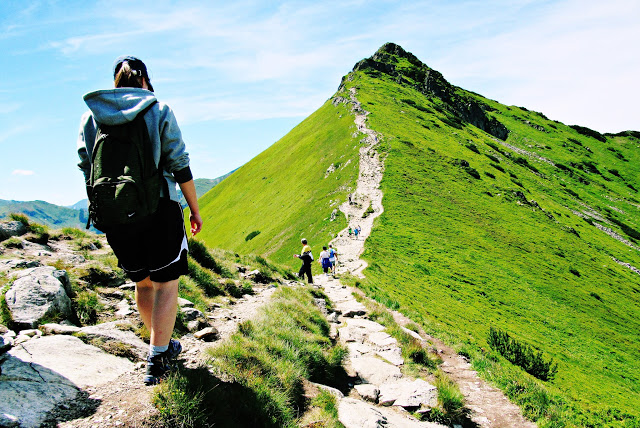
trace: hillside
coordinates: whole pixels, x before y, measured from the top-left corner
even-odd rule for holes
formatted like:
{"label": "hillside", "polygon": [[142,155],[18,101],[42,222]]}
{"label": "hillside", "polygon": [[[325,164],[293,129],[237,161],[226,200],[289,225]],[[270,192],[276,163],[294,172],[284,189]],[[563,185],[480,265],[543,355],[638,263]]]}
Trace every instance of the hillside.
{"label": "hillside", "polygon": [[28,216],[37,222],[55,228],[72,227],[85,228],[87,219],[86,214],[86,210],[75,209],[71,207],[65,207],[53,204],[43,201],[14,201],[0,200],[0,219],[6,218],[10,213],[21,213]]}
{"label": "hillside", "polygon": [[[216,225],[205,237],[210,245],[268,254],[286,262],[303,232],[317,248],[335,228],[327,220],[332,207],[345,201],[347,189],[352,187],[351,175],[332,183],[323,178],[323,171],[340,156],[357,161],[352,150],[363,134],[353,134],[353,116],[345,111],[352,88],[368,114],[367,126],[382,137],[378,149],[386,164],[382,184],[384,212],[377,220],[363,256],[369,263],[365,279],[355,283],[369,295],[410,315],[431,333],[448,340],[473,359],[477,369],[506,391],[532,420],[549,421],[558,426],[634,426],[639,417],[640,367],[636,364],[640,341],[639,271],[640,263],[639,132],[602,135],[583,126],[568,126],[522,107],[506,106],[449,84],[442,75],[396,45],[387,44],[348,73],[334,97],[293,131],[248,164],[202,199],[203,210]],[[556,379],[542,383],[506,361],[487,344],[490,326],[499,329],[558,363]],[[314,133],[326,135],[321,147],[344,148],[314,164],[318,146],[306,139]],[[246,243],[246,235],[256,229],[262,233]],[[305,206],[307,231],[300,207]],[[213,212],[226,218],[212,220]]]}
{"label": "hillside", "polygon": [[[194,183],[196,190],[196,194],[198,198],[199,198],[218,184],[223,180],[231,175],[235,170],[214,179],[200,178],[194,179]],[[180,203],[183,208],[187,207],[186,201],[179,187],[177,191]]]}

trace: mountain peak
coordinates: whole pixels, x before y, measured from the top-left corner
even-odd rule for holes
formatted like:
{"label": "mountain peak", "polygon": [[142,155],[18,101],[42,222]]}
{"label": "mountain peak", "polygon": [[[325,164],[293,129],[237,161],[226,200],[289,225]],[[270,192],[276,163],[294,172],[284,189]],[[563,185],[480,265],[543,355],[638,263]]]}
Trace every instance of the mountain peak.
{"label": "mountain peak", "polygon": [[362,60],[355,64],[353,72],[363,72],[373,77],[382,77],[386,75],[394,79],[396,83],[412,87],[428,97],[436,97],[443,101],[445,109],[452,115],[465,122],[471,124],[493,136],[502,140],[506,140],[509,130],[495,118],[486,114],[492,109],[476,95],[450,84],[440,72],[429,67],[411,53],[394,43],[385,43],[370,57]]}

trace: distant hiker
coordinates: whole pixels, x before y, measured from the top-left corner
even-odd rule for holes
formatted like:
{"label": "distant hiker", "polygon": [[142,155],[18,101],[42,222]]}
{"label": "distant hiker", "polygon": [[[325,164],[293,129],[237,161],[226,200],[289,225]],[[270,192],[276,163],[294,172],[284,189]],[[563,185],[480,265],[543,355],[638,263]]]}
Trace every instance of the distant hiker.
{"label": "distant hiker", "polygon": [[303,246],[302,250],[300,255],[296,254],[293,256],[298,258],[302,260],[302,265],[297,276],[301,279],[303,279],[305,274],[307,275],[308,283],[313,284],[311,269],[311,264],[314,259],[312,253],[311,248],[308,244],[306,239],[302,239],[301,242]]}
{"label": "distant hiker", "polygon": [[348,236],[351,237],[353,233],[352,227],[350,225],[348,228]]}
{"label": "distant hiker", "polygon": [[323,271],[327,277],[329,275],[328,272],[331,267],[330,256],[330,252],[328,251],[326,246],[323,246],[323,250],[320,254],[319,259],[319,263],[321,264]]}
{"label": "distant hiker", "polygon": [[80,161],[78,165],[84,174],[90,205],[90,220],[99,230],[103,231],[118,260],[118,264],[136,286],[135,296],[141,319],[150,333],[150,348],[144,380],[146,385],[155,384],[167,375],[182,348],[179,341],[171,339],[176,318],[179,276],[187,273],[187,242],[183,214],[176,192],[177,182],[190,208],[191,231],[194,236],[201,230],[203,222],[201,218],[187,152],[174,114],[168,105],[157,101],[145,64],[138,58],[124,55],[116,60],[113,67],[114,88],[87,93],[83,98],[90,110],[82,116],[77,145]]}
{"label": "distant hiker", "polygon": [[333,245],[329,245],[329,260],[331,264],[331,270],[333,275],[335,276],[336,265],[337,261],[337,251],[331,246]]}
{"label": "distant hiker", "polygon": [[352,203],[352,196],[350,193],[348,196],[349,205],[353,204]]}
{"label": "distant hiker", "polygon": [[354,233],[356,241],[358,239],[359,231],[360,231],[358,227],[356,227],[355,229],[354,227]]}

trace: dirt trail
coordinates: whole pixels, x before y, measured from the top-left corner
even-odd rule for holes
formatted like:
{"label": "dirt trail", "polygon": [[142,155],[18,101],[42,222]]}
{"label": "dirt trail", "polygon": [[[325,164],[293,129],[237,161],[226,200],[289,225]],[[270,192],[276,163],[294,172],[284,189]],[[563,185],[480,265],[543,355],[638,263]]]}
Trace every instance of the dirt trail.
{"label": "dirt trail", "polygon": [[[339,209],[349,218],[349,226],[354,227],[360,225],[363,231],[358,239],[350,237],[347,229],[341,231],[335,239],[331,242],[338,251],[339,259],[338,273],[348,273],[362,277],[362,272],[368,263],[358,258],[363,252],[366,238],[371,234],[374,219],[383,212],[382,193],[379,188],[383,173],[384,167],[375,148],[382,136],[367,127],[366,119],[369,112],[364,111],[356,98],[356,88],[350,88],[351,107],[355,115],[355,122],[359,131],[364,134],[360,151],[360,170],[356,191],[352,196],[352,201],[343,203]],[[467,407],[471,412],[470,419],[479,427],[506,428],[510,427],[519,428],[534,428],[536,424],[524,418],[518,406],[510,402],[502,392],[479,377],[468,361],[438,339],[427,335],[422,332],[422,336],[432,342],[443,360],[442,368],[458,385],[465,398]],[[342,285],[337,281],[321,277],[318,282],[327,287],[330,295],[330,290]],[[399,312],[393,311],[394,319],[402,326],[412,321]],[[365,218],[361,218],[370,202],[374,212]],[[361,293],[352,289],[348,291]]]}

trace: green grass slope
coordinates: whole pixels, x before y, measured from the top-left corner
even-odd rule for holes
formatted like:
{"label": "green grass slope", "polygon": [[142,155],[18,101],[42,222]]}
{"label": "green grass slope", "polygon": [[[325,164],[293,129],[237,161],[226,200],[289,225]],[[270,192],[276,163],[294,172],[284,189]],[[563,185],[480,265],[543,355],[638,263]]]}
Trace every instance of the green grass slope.
{"label": "green grass slope", "polygon": [[262,254],[277,262],[297,265],[291,255],[300,251],[300,238],[307,238],[317,255],[322,245],[327,243],[335,233],[346,226],[346,220],[340,212],[332,222],[331,214],[355,186],[359,167],[358,160],[359,139],[351,135],[356,131],[353,114],[342,104],[334,105],[329,101],[272,146],[243,166],[203,196],[199,201],[204,222],[204,229],[199,236],[209,245],[243,253]]}
{"label": "green grass slope", "polygon": [[0,219],[7,218],[10,213],[21,213],[26,215],[37,222],[55,228],[70,227],[85,228],[87,219],[86,216],[86,210],[79,210],[60,206],[43,201],[16,201],[0,200]]}
{"label": "green grass slope", "polygon": [[385,171],[382,183],[384,212],[377,220],[363,256],[370,263],[360,286],[370,295],[413,316],[433,332],[483,352],[506,368],[511,366],[488,347],[487,338],[490,326],[502,329],[521,342],[538,349],[559,364],[555,381],[534,381],[538,392],[524,385],[532,379],[522,371],[508,369],[512,380],[501,383],[508,393],[525,407],[525,414],[552,426],[638,426],[640,411],[640,276],[614,259],[640,268],[640,166],[639,133],[631,132],[605,136],[582,127],[570,127],[523,108],[504,105],[449,85],[440,75],[397,46],[389,44],[357,65],[338,93],[356,87],[364,109],[370,112],[367,125],[384,136],[379,150],[385,158]]}
{"label": "green grass slope", "polygon": [[[231,175],[235,170],[214,179],[200,178],[194,179],[194,183],[197,197],[199,198],[225,179]],[[177,194],[181,205],[184,209],[188,206],[186,200],[183,195],[181,190],[178,187]]]}

